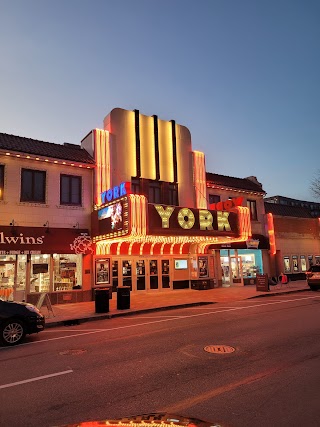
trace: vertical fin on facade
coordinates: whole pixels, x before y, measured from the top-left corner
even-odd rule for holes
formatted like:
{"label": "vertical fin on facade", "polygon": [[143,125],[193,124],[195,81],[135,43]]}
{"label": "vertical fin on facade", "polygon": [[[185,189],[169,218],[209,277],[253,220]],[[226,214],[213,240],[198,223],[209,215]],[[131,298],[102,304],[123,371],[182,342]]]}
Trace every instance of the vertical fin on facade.
{"label": "vertical fin on facade", "polygon": [[140,117],[139,110],[134,110],[135,116],[135,127],[136,147],[136,165],[137,177],[141,178],[141,168],[140,149]]}
{"label": "vertical fin on facade", "polygon": [[206,176],[205,161],[205,157],[204,153],[197,151],[193,151],[193,173],[194,177],[193,178],[195,190],[196,200],[196,207],[200,209],[207,209],[206,188]]}
{"label": "vertical fin on facade", "polygon": [[177,173],[177,151],[176,132],[176,125],[175,120],[171,120],[172,128],[172,149],[173,159],[174,177],[174,181],[176,184],[178,180]]}
{"label": "vertical fin on facade", "polygon": [[158,123],[158,119],[157,115],[153,115],[154,125],[154,144],[155,158],[156,176],[156,180],[160,180],[160,166],[159,153],[159,140]]}
{"label": "vertical fin on facade", "polygon": [[110,174],[111,170],[110,165],[110,149],[109,132],[104,130],[98,129],[94,129],[95,147],[95,159],[96,163],[95,186],[95,205],[101,205],[101,193],[105,191],[111,187],[111,178]]}

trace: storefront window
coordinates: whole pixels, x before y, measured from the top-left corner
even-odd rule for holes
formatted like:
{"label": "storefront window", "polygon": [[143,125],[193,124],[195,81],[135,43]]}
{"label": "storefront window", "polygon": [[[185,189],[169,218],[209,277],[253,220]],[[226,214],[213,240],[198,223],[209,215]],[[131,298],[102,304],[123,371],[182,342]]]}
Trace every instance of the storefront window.
{"label": "storefront window", "polygon": [[306,257],[304,255],[300,255],[300,261],[301,267],[301,271],[304,272],[307,270]]}
{"label": "storefront window", "polygon": [[13,292],[15,272],[16,258],[15,256],[1,256],[0,259],[0,297],[6,300],[12,300],[13,296]]}
{"label": "storefront window", "polygon": [[[238,263],[236,263],[235,254],[234,250],[220,250],[221,258],[222,278],[225,283],[230,282],[230,275],[231,273],[233,278],[239,278],[239,272],[237,272],[237,264],[239,269],[242,268],[242,277],[248,279],[255,278],[257,274],[263,274],[263,270],[262,255],[260,250],[254,251],[239,249],[238,252]],[[231,261],[231,266],[229,265],[229,261]]]}
{"label": "storefront window", "polygon": [[297,255],[293,255],[292,257],[293,271],[294,272],[299,272],[298,260],[298,256]]}
{"label": "storefront window", "polygon": [[208,257],[200,257],[198,258],[199,274],[199,278],[203,278],[208,277]]}
{"label": "storefront window", "polygon": [[17,290],[25,290],[26,284],[26,276],[27,256],[25,255],[18,255],[17,258],[18,265],[17,266]]}
{"label": "storefront window", "polygon": [[291,272],[290,259],[288,256],[286,257],[284,257],[284,271],[285,273],[289,273]]}
{"label": "storefront window", "polygon": [[82,254],[53,254],[53,261],[54,271],[53,275],[54,285],[54,291],[60,291],[76,289],[82,289]]}
{"label": "storefront window", "polygon": [[50,255],[45,254],[43,255],[31,255],[31,261],[30,292],[50,292]]}

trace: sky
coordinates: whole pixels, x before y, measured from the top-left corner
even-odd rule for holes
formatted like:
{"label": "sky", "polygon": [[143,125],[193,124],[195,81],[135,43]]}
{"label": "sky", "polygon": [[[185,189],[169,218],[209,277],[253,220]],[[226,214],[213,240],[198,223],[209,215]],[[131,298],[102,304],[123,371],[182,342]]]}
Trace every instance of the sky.
{"label": "sky", "polygon": [[53,0],[0,0],[0,132],[61,144],[65,142],[77,144],[94,128],[102,128],[104,118],[113,108],[138,109],[144,115],[156,115],[163,120],[174,120],[191,131],[193,149],[204,151],[207,172],[242,178],[255,175],[269,196],[280,195],[310,201],[315,200],[310,190],[310,182],[320,174],[320,0]]}

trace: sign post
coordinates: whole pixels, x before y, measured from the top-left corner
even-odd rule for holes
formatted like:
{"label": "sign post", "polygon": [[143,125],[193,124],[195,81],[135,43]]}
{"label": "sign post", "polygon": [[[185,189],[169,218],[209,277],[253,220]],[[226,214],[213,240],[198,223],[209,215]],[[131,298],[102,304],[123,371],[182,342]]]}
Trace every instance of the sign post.
{"label": "sign post", "polygon": [[55,316],[55,314],[54,314],[51,302],[50,297],[48,293],[41,293],[37,302],[36,307],[40,310],[44,303],[44,301],[48,310],[48,312],[51,312],[54,318]]}
{"label": "sign post", "polygon": [[264,292],[268,292],[269,290],[268,276],[267,274],[263,274],[259,275],[257,273],[256,280],[256,290],[259,291]]}

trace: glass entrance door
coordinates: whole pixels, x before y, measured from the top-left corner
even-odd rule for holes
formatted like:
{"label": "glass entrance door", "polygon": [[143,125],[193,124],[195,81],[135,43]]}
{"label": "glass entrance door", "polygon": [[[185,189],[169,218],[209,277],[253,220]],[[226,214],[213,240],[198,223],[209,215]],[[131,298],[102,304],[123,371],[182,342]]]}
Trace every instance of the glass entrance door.
{"label": "glass entrance door", "polygon": [[145,261],[144,259],[140,259],[136,261],[136,270],[137,282],[136,289],[139,290],[146,290],[146,276]]}
{"label": "glass entrance door", "polygon": [[150,279],[150,289],[158,289],[159,285],[158,284],[158,261],[157,259],[153,259],[149,261]]}
{"label": "glass entrance door", "polygon": [[6,300],[12,299],[13,289],[14,289],[15,277],[15,271],[16,263],[12,262],[0,262],[0,297],[1,297]]}
{"label": "glass entrance door", "polygon": [[163,260],[161,260],[162,272],[162,287],[163,289],[167,289],[170,288],[170,273],[169,260],[167,259]]}

